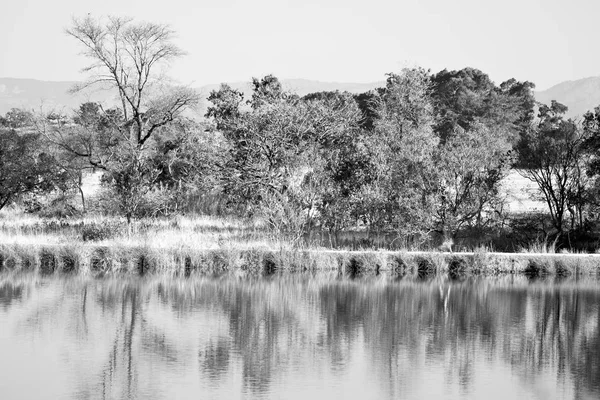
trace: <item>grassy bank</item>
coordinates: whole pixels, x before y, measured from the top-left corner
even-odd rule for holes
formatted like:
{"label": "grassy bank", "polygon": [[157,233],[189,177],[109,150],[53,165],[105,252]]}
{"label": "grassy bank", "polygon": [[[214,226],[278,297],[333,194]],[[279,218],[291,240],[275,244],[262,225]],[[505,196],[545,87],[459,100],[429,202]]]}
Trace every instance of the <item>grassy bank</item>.
{"label": "grassy bank", "polygon": [[533,276],[597,275],[600,270],[600,254],[553,253],[548,247],[534,248],[524,253],[501,253],[481,249],[471,252],[452,253],[417,249],[387,250],[368,248],[357,250],[353,247],[338,249],[328,249],[317,244],[294,246],[283,238],[268,233],[260,223],[213,217],[178,217],[170,219],[137,221],[129,226],[119,219],[103,217],[69,220],[42,219],[21,214],[2,213],[0,217],[0,271],[8,272],[33,271],[43,274],[63,274],[102,275],[109,274],[185,276],[228,273],[262,275],[283,272],[328,271],[343,275],[384,274],[395,276],[425,276],[447,274],[453,277],[482,274],[526,274]]}
{"label": "grassy bank", "polygon": [[305,250],[281,248],[277,250],[267,249],[201,249],[190,247],[158,247],[117,244],[107,245],[90,243],[44,245],[0,244],[0,272],[24,272],[29,271],[45,274],[120,275],[160,275],[188,277],[195,275],[216,275],[226,273],[233,273],[240,276],[249,275],[268,275],[280,272],[331,272],[348,276],[369,275],[414,276],[423,277],[444,274],[454,277],[473,275],[524,274],[531,276],[545,276],[598,275],[600,271],[600,255],[536,253],[498,253],[482,251],[466,253],[371,251],[353,251],[318,249]]}
{"label": "grassy bank", "polygon": [[149,219],[135,221],[129,225],[122,219],[114,217],[94,217],[71,219],[48,219],[19,214],[4,213],[0,215],[0,244],[41,245],[87,244],[91,243],[104,246],[155,247],[165,248],[192,247],[203,250],[235,247],[243,249],[254,248],[274,248],[284,246],[284,242],[268,234],[260,224],[231,218],[201,217],[175,217],[167,219]]}

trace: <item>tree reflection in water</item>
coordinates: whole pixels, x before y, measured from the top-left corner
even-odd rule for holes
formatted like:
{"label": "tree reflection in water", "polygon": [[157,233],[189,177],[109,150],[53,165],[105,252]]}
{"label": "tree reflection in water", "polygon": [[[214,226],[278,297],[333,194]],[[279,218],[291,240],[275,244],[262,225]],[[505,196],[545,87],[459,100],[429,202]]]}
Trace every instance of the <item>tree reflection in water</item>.
{"label": "tree reflection in water", "polygon": [[[263,279],[203,278],[186,280],[113,278],[109,280],[17,278],[0,280],[0,351],[15,353],[0,360],[0,373],[20,374],[19,363],[41,362],[36,353],[20,361],[20,347],[42,342],[49,349],[56,348],[61,357],[46,364],[49,376],[60,374],[65,383],[47,392],[48,398],[71,396],[78,398],[154,398],[191,397],[204,394],[219,397],[281,397],[286,391],[333,386],[332,394],[345,385],[363,385],[379,392],[372,397],[416,397],[423,392],[423,381],[459,398],[480,393],[479,381],[493,378],[498,364],[509,371],[513,384],[522,386],[523,393],[540,395],[549,383],[557,392],[580,398],[600,396],[600,283],[593,281],[530,281],[517,277],[470,279],[460,282],[437,278],[427,281],[394,281],[378,278],[348,280],[331,277],[288,275]],[[9,385],[0,386],[0,398],[24,388]],[[358,369],[361,375],[357,377],[351,372]]]}

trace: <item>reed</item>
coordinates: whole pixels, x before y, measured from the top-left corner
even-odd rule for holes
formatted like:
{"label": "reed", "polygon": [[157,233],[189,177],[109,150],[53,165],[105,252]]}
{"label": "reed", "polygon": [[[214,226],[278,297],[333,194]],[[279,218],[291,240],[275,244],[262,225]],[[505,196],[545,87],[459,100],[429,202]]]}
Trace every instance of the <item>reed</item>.
{"label": "reed", "polygon": [[353,277],[363,275],[426,278],[443,274],[455,277],[483,274],[522,274],[536,277],[599,274],[600,254],[553,253],[553,246],[539,244],[520,253],[496,253],[487,248],[478,248],[471,252],[360,250],[333,250],[315,246],[302,247],[268,235],[260,222],[201,216],[136,221],[129,227],[118,218],[90,217],[65,221],[2,213],[0,217],[0,270],[11,272],[33,271],[42,275],[69,274],[98,276],[109,275],[158,275],[180,277],[233,273],[239,276],[305,272],[326,272]]}
{"label": "reed", "polygon": [[203,276],[213,276],[232,273],[238,276],[261,275],[270,275],[278,273],[293,273],[330,272],[342,276],[387,275],[399,277],[413,277],[423,279],[446,274],[452,278],[474,275],[524,274],[530,277],[596,275],[600,272],[600,256],[583,254],[494,253],[481,251],[468,253],[365,251],[340,251],[286,248],[273,249],[261,247],[251,248],[219,248],[209,249],[189,246],[157,247],[147,245],[135,246],[128,243],[119,244],[91,243],[29,245],[13,244],[0,244],[0,272],[34,272],[43,275],[57,275],[73,274],[85,276],[127,275],[136,276],[154,275],[178,277]]}

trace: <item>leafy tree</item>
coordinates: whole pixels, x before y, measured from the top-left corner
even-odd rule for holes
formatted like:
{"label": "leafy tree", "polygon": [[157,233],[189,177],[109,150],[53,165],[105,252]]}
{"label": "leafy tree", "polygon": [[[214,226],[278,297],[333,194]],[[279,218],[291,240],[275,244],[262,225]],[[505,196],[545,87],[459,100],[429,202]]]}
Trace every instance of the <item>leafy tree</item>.
{"label": "leafy tree", "polygon": [[244,95],[242,92],[232,89],[228,84],[221,84],[221,85],[218,91],[213,90],[207,99],[210,103],[205,117],[214,119],[216,123],[216,128],[221,131],[226,132],[235,129],[235,124],[239,117],[241,112],[240,107],[244,100]]}
{"label": "leafy tree", "polygon": [[208,130],[206,124],[187,119],[180,119],[175,123],[171,124],[167,127],[162,128],[160,134],[155,137],[152,163],[154,167],[159,173],[157,180],[157,184],[160,189],[168,194],[170,200],[167,205],[171,208],[167,212],[174,212],[180,209],[185,203],[188,194],[200,191],[209,191],[213,189],[216,183],[214,178],[216,173],[215,166],[220,161],[223,144],[219,137]]}
{"label": "leafy tree", "polygon": [[[361,114],[360,107],[354,96],[346,92],[335,91],[312,93],[304,96],[303,101],[319,104],[328,109],[343,111],[339,118],[346,118],[348,122],[343,129],[339,129],[325,140],[321,142],[320,157],[324,162],[320,164],[311,177],[311,181],[315,187],[319,183],[317,192],[319,193],[318,212],[320,226],[336,234],[342,230],[356,224],[364,214],[364,204],[361,204],[360,193],[362,187],[374,178],[374,167],[370,159],[371,155],[367,143],[366,131],[361,128]],[[309,161],[314,165],[318,155]]]}
{"label": "leafy tree", "polygon": [[539,119],[521,139],[518,145],[518,152],[522,169],[518,170],[521,175],[536,183],[547,205],[553,225],[559,235],[565,232],[565,212],[570,211],[573,216],[577,215],[579,224],[583,224],[583,193],[585,184],[582,180],[585,176],[584,169],[584,160],[586,137],[589,130],[580,129],[574,121],[564,119],[567,107],[553,100],[550,106],[539,104]]}
{"label": "leafy tree", "polygon": [[500,181],[507,176],[512,162],[511,151],[512,147],[505,137],[494,130],[482,124],[472,124],[468,131],[460,128],[444,143],[436,151],[436,165],[435,172],[438,185],[436,193],[436,207],[437,229],[446,238],[454,238],[459,230],[467,225],[481,227],[487,225],[502,208],[503,203],[499,191]]}
{"label": "leafy tree", "polygon": [[496,120],[500,122],[499,125],[508,126],[511,131],[515,133],[513,136],[513,144],[517,143],[520,136],[528,131],[535,118],[536,103],[533,90],[535,89],[535,85],[531,82],[527,81],[522,82],[518,81],[513,78],[501,83],[499,87],[495,90],[498,93],[496,107]]}
{"label": "leafy tree", "polygon": [[21,195],[28,193],[40,193],[52,191],[64,182],[63,172],[57,165],[51,155],[40,150],[43,146],[40,141],[40,135],[32,133],[20,133],[13,129],[0,128],[0,185],[0,209],[14,201]]}
{"label": "leafy tree", "polygon": [[587,186],[588,191],[585,194],[584,199],[588,204],[593,206],[596,212],[600,206],[599,196],[600,192],[600,105],[593,110],[584,114],[582,125],[584,133],[583,135],[585,139],[584,146],[584,151],[586,156],[583,160],[584,164],[585,175],[588,179]]}
{"label": "leafy tree", "polygon": [[33,113],[29,111],[17,108],[13,108],[6,113],[4,117],[0,117],[0,126],[2,126],[13,129],[26,128],[24,127],[30,126],[33,120]]}
{"label": "leafy tree", "polygon": [[255,109],[262,107],[269,104],[273,104],[285,100],[291,100],[292,95],[294,94],[284,91],[280,82],[274,75],[268,75],[260,79],[256,78],[252,78],[253,93],[251,99],[247,102]]}
{"label": "leafy tree", "polygon": [[378,230],[387,227],[391,227],[402,235],[423,234],[432,226],[431,183],[429,173],[433,167],[433,155],[439,141],[433,130],[434,117],[430,94],[430,78],[428,70],[418,69],[404,69],[401,74],[388,74],[387,83],[377,107],[378,116],[373,133],[368,140],[368,146],[371,150],[375,178],[362,189],[362,201],[365,207],[365,222]]}
{"label": "leafy tree", "polygon": [[488,115],[490,110],[490,99],[495,93],[495,84],[489,79],[488,75],[479,70],[471,68],[465,68],[458,71],[452,71],[444,70],[432,76],[432,96],[434,101],[436,117],[436,131],[443,140],[454,132],[457,127],[468,130],[473,122],[477,119]]}
{"label": "leafy tree", "polygon": [[207,115],[212,117],[228,143],[229,150],[221,171],[224,191],[234,203],[246,205],[248,215],[261,214],[275,229],[297,235],[305,230],[323,201],[322,189],[330,179],[323,156],[323,149],[333,147],[354,127],[359,114],[356,105],[349,95],[344,102],[313,99],[302,100],[295,95],[282,92],[276,78],[268,76],[261,80],[254,79],[255,90],[250,105],[251,109],[241,110],[243,96],[225,85],[208,97],[214,102]]}
{"label": "leafy tree", "polygon": [[512,143],[516,143],[520,134],[525,131],[533,119],[535,100],[533,94],[534,85],[530,82],[521,82],[511,79],[502,83],[497,87],[490,79],[488,75],[479,70],[471,68],[465,68],[458,71],[452,71],[444,70],[432,76],[432,95],[435,108],[436,121],[435,130],[443,141],[454,133],[459,127],[468,131],[473,123],[482,123],[493,129],[504,128],[499,133],[504,134]]}
{"label": "leafy tree", "polygon": [[467,68],[457,71],[442,71],[432,76],[431,94],[435,110],[435,130],[440,138],[440,145],[437,151],[437,166],[435,170],[438,176],[436,208],[438,230],[446,236],[455,236],[459,229],[467,224],[481,227],[492,221],[494,212],[502,203],[498,195],[499,183],[508,171],[509,163],[516,160],[511,156],[513,147],[528,131],[533,121],[535,101],[533,95],[534,84],[527,82],[521,82],[511,79],[496,86],[484,72],[472,68]]}
{"label": "leafy tree", "polygon": [[111,208],[131,217],[166,214],[178,211],[186,197],[186,191],[201,185],[200,176],[210,172],[209,166],[214,163],[216,144],[209,137],[204,125],[182,117],[156,130],[152,138],[145,143],[143,151],[136,152],[141,158],[131,158],[132,148],[113,126],[123,116],[119,109],[103,110],[98,104],[86,103],[82,105],[73,118],[74,123],[53,133],[62,150],[61,159],[71,170],[80,172],[87,168],[100,168],[103,172],[101,183],[107,185],[112,198],[109,204]]}
{"label": "leafy tree", "polygon": [[[507,126],[495,123],[501,119],[489,107],[488,101],[497,97],[496,88],[487,76],[475,70],[467,70],[456,74],[443,72],[433,77],[424,69],[406,69],[400,75],[389,74],[385,89],[379,91],[378,115],[369,145],[377,178],[363,187],[366,220],[372,225],[392,228],[401,233],[409,235],[416,234],[426,239],[428,232],[437,231],[447,238],[453,238],[462,227],[469,225],[485,226],[493,217],[493,212],[500,206],[499,187],[500,181],[507,173],[512,160],[510,136],[506,134]],[[440,94],[449,93],[450,87],[463,92],[464,99],[439,98]],[[486,101],[486,91],[492,91]],[[441,100],[448,102],[441,108]]]}
{"label": "leafy tree", "polygon": [[368,131],[372,131],[375,125],[375,121],[377,118],[377,105],[380,99],[380,94],[376,91],[370,91],[353,96],[362,114],[362,117],[359,123],[361,128]]}

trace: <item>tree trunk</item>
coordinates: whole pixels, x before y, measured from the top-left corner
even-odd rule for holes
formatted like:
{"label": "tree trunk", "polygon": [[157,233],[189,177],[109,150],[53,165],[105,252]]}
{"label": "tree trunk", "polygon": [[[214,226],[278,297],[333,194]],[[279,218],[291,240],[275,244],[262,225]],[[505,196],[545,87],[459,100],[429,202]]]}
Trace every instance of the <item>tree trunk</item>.
{"label": "tree trunk", "polygon": [[78,189],[80,194],[82,205],[82,209],[84,214],[86,212],[86,208],[85,199],[84,193],[82,189],[82,174],[80,170],[78,177]]}

